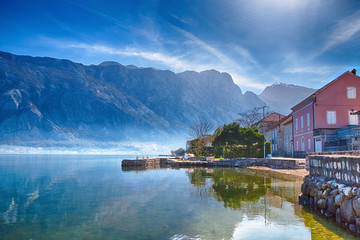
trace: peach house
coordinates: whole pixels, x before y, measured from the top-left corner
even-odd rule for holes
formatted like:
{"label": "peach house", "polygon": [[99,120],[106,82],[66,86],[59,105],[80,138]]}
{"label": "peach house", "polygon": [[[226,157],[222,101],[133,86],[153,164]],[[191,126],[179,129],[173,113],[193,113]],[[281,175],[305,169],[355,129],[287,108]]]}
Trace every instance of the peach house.
{"label": "peach house", "polygon": [[337,78],[315,92],[307,98],[292,108],[293,126],[293,139],[294,155],[305,155],[306,152],[319,152],[326,151],[326,148],[337,144],[337,140],[336,129],[347,127],[353,125],[359,125],[358,115],[352,115],[351,113],[360,110],[360,78],[356,74],[355,68],[352,72],[347,71]]}

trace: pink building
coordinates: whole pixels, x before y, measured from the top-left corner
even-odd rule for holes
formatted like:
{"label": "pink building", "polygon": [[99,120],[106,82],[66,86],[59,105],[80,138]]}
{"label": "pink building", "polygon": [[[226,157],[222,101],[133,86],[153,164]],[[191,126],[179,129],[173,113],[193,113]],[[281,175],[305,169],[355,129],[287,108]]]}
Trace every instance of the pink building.
{"label": "pink building", "polygon": [[292,108],[293,124],[294,154],[303,155],[307,152],[319,152],[326,151],[327,147],[337,144],[337,140],[336,129],[343,128],[352,125],[359,125],[358,115],[352,115],[349,113],[360,110],[360,78],[356,74],[355,68],[352,72],[347,71],[337,78],[318,90],[307,98]]}

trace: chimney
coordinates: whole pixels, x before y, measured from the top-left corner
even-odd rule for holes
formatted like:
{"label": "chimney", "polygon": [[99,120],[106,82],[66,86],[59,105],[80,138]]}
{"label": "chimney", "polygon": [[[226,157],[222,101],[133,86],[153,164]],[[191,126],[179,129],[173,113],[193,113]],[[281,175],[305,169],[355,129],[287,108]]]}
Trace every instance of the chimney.
{"label": "chimney", "polygon": [[356,69],[354,69],[350,72],[353,73],[355,76],[356,74]]}

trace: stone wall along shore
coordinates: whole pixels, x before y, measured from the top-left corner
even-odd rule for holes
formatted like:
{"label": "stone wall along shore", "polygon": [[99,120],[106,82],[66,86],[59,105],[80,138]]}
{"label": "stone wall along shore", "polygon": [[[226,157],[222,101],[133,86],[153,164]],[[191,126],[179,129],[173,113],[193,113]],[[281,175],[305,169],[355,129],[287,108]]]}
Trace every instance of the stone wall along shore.
{"label": "stone wall along shore", "polygon": [[307,155],[308,159],[310,175],[304,177],[304,181],[301,188],[302,195],[299,198],[300,203],[306,205],[310,205],[310,208],[321,211],[319,212],[327,217],[335,217],[336,221],[342,224],[353,232],[360,235],[360,158],[358,150],[345,155],[340,152],[313,154],[315,155]]}

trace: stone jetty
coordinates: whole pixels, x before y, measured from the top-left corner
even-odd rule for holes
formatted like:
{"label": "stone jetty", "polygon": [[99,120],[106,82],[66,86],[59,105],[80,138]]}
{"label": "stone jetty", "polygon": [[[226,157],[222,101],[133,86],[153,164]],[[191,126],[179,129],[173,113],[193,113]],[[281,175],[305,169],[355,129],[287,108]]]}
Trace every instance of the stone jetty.
{"label": "stone jetty", "polygon": [[301,204],[308,205],[313,209],[318,211],[327,217],[334,217],[338,223],[342,224],[358,235],[360,235],[360,152],[343,153],[338,152],[334,153],[327,153],[307,155],[310,175],[304,177],[304,182],[301,187],[302,195],[298,197]]}

